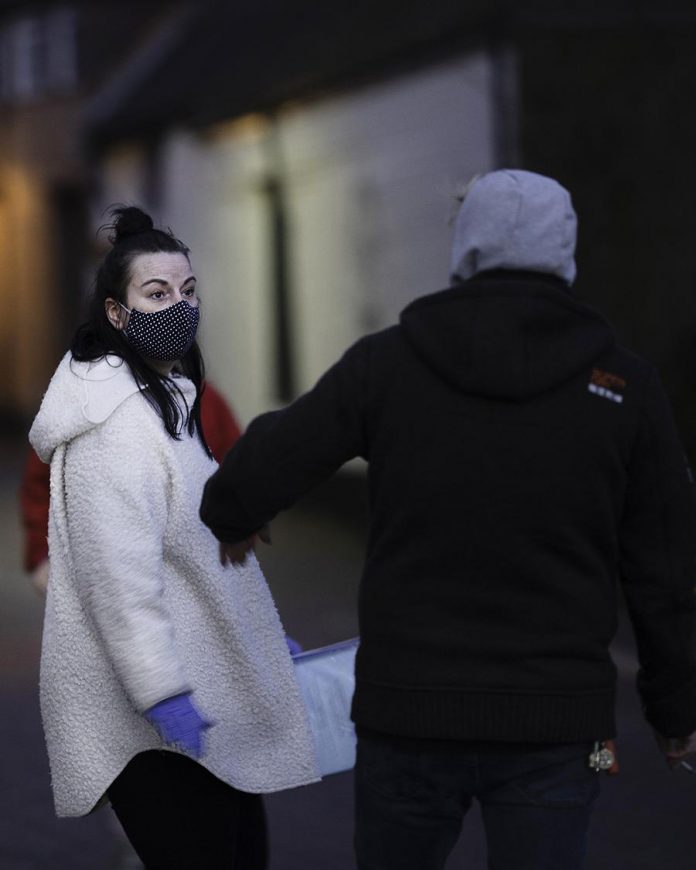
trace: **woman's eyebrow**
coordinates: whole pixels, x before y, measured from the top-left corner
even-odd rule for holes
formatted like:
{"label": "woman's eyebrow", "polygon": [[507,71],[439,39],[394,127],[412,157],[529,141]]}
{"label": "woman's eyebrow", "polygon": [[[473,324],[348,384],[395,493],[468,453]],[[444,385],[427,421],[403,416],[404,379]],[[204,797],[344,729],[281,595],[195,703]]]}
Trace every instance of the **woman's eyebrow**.
{"label": "woman's eyebrow", "polygon": [[[141,284],[141,288],[146,286],[151,283],[155,283],[164,286],[169,286],[169,282],[167,280],[159,278],[153,278],[148,280]],[[185,279],[181,286],[184,286],[191,281],[196,281],[195,276],[191,275]]]}

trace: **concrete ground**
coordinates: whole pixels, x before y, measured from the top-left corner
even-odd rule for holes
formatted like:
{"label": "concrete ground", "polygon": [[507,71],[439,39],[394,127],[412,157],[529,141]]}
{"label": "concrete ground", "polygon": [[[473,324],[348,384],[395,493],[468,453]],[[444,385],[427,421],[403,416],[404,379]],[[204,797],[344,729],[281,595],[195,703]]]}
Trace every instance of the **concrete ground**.
{"label": "concrete ground", "polygon": [[[48,771],[40,723],[36,689],[42,613],[41,601],[30,588],[20,566],[20,529],[15,500],[24,447],[14,440],[0,441],[0,866],[4,870],[122,870],[133,865],[117,833],[109,809],[78,820],[56,820],[53,814]],[[696,776],[669,772],[656,750],[632,689],[634,658],[629,631],[623,624],[615,651],[621,674],[619,709],[621,775],[611,780],[605,778],[592,829],[587,870],[692,870],[696,865]],[[273,525],[274,544],[260,555],[287,631],[308,648],[356,635],[355,601],[363,543],[364,517],[362,486],[356,483],[327,486]],[[347,870],[354,867],[352,848],[352,775],[340,774],[317,785],[269,796],[266,800],[270,829],[272,858],[271,870]],[[485,870],[485,848],[477,811],[473,810],[464,824],[462,835],[446,869]]]}

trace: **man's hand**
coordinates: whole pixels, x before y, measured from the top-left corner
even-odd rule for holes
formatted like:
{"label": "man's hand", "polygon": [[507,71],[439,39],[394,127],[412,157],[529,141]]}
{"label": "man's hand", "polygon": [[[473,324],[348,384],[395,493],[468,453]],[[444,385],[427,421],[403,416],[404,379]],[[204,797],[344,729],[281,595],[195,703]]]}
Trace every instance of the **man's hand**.
{"label": "man's hand", "polygon": [[[696,769],[696,732],[684,737],[676,738],[668,738],[655,732],[655,735],[659,746],[665,755],[668,764],[673,770],[683,763],[689,761]],[[693,764],[689,759],[693,760]]]}
{"label": "man's hand", "polygon": [[230,564],[235,565],[241,565],[245,562],[248,552],[254,548],[256,543],[257,538],[267,544],[271,544],[270,528],[266,524],[254,535],[241,541],[232,543],[220,542],[219,548],[220,554],[220,561],[223,566]]}
{"label": "man's hand", "polygon": [[613,776],[619,773],[620,769],[615,741],[611,739],[604,741],[605,748],[611,751],[614,757],[614,761],[610,768],[608,768],[605,772],[608,776]]}
{"label": "man's hand", "polygon": [[223,566],[230,564],[235,565],[241,565],[245,562],[248,551],[253,548],[254,536],[242,541],[231,543],[220,542],[219,547],[220,561]]}

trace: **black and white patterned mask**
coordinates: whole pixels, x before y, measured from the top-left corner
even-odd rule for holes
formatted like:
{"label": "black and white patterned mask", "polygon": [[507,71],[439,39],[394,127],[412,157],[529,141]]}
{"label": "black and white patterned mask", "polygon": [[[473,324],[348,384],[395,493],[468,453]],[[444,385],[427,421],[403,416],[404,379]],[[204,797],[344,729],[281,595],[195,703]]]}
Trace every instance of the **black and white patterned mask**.
{"label": "black and white patterned mask", "polygon": [[120,304],[130,315],[128,323],[123,332],[131,344],[145,357],[158,360],[169,361],[180,359],[189,349],[194,342],[199,321],[199,309],[190,305],[185,299],[160,311],[146,313],[134,308],[129,309],[124,305]]}

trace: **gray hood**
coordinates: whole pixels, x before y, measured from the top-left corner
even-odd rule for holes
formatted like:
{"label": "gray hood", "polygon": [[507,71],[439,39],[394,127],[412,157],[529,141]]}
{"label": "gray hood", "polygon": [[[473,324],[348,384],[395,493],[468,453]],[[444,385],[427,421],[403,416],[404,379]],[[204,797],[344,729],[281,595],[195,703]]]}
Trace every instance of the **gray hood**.
{"label": "gray hood", "polygon": [[521,170],[498,170],[482,176],[473,183],[461,204],[455,224],[451,263],[452,280],[467,280],[480,272],[498,269],[521,270],[554,275],[569,285],[573,283],[576,273],[574,255],[577,230],[577,220],[568,191],[551,178]]}

